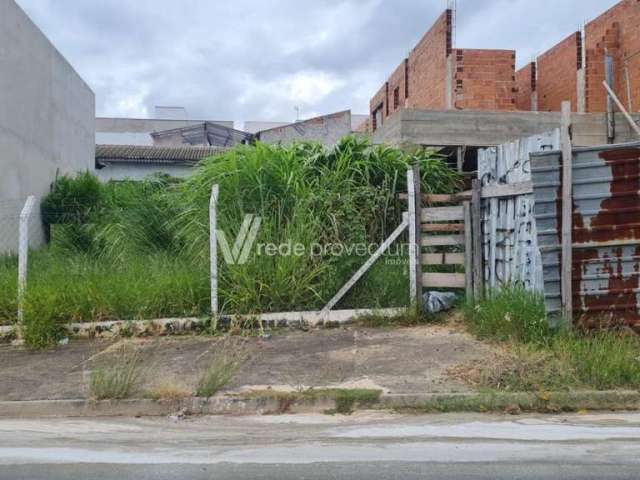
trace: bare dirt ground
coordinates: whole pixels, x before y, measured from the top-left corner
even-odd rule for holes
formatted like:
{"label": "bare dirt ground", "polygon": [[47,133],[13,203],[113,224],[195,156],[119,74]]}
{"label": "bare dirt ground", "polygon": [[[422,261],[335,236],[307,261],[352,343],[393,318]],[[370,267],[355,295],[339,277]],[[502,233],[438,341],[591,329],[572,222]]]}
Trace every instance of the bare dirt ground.
{"label": "bare dirt ground", "polygon": [[0,346],[0,400],[68,399],[87,397],[91,369],[113,363],[123,346],[137,349],[142,369],[142,385],[138,397],[166,385],[192,394],[200,374],[219,350],[241,352],[246,359],[227,389],[295,389],[309,387],[345,387],[378,388],[391,393],[457,392],[469,390],[467,386],[448,375],[447,371],[459,365],[490,358],[493,348],[473,338],[454,323],[404,328],[368,328],[357,326],[325,330],[272,332],[271,338],[231,336],[192,336],[125,339],[106,341],[75,341],[52,350],[35,352],[7,345]]}

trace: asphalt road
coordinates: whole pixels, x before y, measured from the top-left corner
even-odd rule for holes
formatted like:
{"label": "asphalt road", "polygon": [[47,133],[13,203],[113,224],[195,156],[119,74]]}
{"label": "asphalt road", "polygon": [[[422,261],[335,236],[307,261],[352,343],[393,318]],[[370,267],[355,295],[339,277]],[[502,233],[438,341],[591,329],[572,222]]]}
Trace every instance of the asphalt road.
{"label": "asphalt road", "polygon": [[97,480],[135,478],[139,479],[212,478],[247,479],[318,479],[322,478],[379,479],[633,479],[640,478],[640,414],[615,414],[509,417],[502,416],[454,415],[406,416],[364,412],[349,417],[316,415],[304,416],[224,417],[174,419],[118,419],[0,420],[0,479],[64,479],[91,478]]}

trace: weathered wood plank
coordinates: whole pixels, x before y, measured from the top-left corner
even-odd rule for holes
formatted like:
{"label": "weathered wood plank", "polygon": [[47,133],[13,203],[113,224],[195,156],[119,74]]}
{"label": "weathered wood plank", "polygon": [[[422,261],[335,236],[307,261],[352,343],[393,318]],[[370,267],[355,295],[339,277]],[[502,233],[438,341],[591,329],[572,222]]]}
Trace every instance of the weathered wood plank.
{"label": "weathered wood plank", "polygon": [[464,223],[423,223],[421,227],[423,232],[462,232],[465,227]]}
{"label": "weathered wood plank", "polygon": [[[467,191],[454,194],[422,194],[422,201],[427,204],[453,203],[457,203],[463,201],[471,199],[471,191]],[[407,200],[408,194],[404,193],[400,193],[397,197],[401,200]]]}
{"label": "weathered wood plank", "polygon": [[451,206],[447,207],[435,207],[423,208],[421,212],[421,219],[423,223],[428,222],[451,221],[460,221],[464,220],[464,212],[462,206]]}
{"label": "weathered wood plank", "polygon": [[562,241],[561,292],[563,311],[566,320],[571,321],[572,317],[572,198],[572,158],[573,154],[570,134],[571,122],[571,102],[562,102],[561,133],[562,165],[562,222],[561,226],[562,230],[561,237]]}
{"label": "weathered wood plank", "polygon": [[489,211],[490,215],[489,222],[489,260],[488,258],[489,266],[489,288],[494,289],[496,286],[497,275],[496,268],[496,263],[498,227],[498,220],[499,216],[498,212],[499,206],[499,200],[496,198],[492,198],[488,200],[489,202]]}
{"label": "weathered wood plank", "polygon": [[423,235],[422,238],[421,244],[423,247],[440,246],[449,246],[464,245],[464,235]]}
{"label": "weathered wood plank", "polygon": [[472,220],[473,250],[473,279],[474,297],[476,301],[480,299],[483,293],[483,259],[481,211],[481,188],[479,180],[473,180],[471,212]]}
{"label": "weathered wood plank", "polygon": [[511,197],[520,195],[533,193],[533,183],[529,181],[527,182],[522,182],[504,185],[496,185],[486,186],[482,188],[481,195],[482,198],[494,198]]}
{"label": "weathered wood plank", "polygon": [[457,273],[435,273],[427,272],[422,275],[422,282],[425,287],[434,288],[465,288],[466,281],[465,278],[465,274]]}
{"label": "weathered wood plank", "polygon": [[422,265],[465,265],[465,255],[462,253],[430,253],[428,254],[422,254]]}
{"label": "weathered wood plank", "polygon": [[471,301],[473,297],[473,283],[472,276],[473,272],[472,257],[473,244],[472,233],[471,207],[469,202],[464,202],[463,206],[464,210],[464,221],[465,228],[464,232],[465,240],[465,252],[463,256],[465,269],[465,285],[467,301]]}

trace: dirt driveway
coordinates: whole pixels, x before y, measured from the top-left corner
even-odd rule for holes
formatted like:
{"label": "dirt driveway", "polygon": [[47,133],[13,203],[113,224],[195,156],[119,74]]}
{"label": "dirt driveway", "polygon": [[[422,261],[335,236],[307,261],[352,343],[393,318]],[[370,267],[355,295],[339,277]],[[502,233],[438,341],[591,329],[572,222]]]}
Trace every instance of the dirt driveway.
{"label": "dirt driveway", "polygon": [[252,337],[220,337],[196,336],[126,339],[110,341],[75,341],[50,351],[34,352],[6,345],[0,346],[0,400],[66,399],[86,397],[91,369],[111,363],[123,345],[134,345],[139,353],[143,375],[142,393],[152,391],[160,384],[176,384],[190,392],[194,390],[198,378],[218,350],[223,349],[243,352],[246,360],[227,389],[256,389],[268,387],[292,389],[304,387],[350,387],[377,388],[394,393],[435,392],[464,392],[468,388],[445,374],[451,367],[487,358],[491,347],[476,340],[454,324],[390,329],[368,328],[355,326],[333,329],[304,331],[277,331],[270,338]]}

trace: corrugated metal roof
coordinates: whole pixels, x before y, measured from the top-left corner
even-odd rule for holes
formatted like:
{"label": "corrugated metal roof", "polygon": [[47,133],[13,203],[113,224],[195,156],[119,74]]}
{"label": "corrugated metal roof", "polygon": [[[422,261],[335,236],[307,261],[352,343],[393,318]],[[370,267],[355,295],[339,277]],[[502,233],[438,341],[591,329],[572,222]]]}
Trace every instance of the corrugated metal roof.
{"label": "corrugated metal roof", "polygon": [[97,162],[101,161],[116,162],[133,162],[148,163],[152,162],[169,163],[196,163],[201,160],[208,157],[225,152],[228,149],[220,147],[196,146],[152,146],[130,145],[96,145],[95,158]]}
{"label": "corrugated metal roof", "polygon": [[253,139],[253,135],[246,132],[209,122],[203,122],[205,123],[151,133],[151,135],[156,141],[174,137],[184,143],[192,145],[205,145],[229,147],[237,144],[248,143]]}

